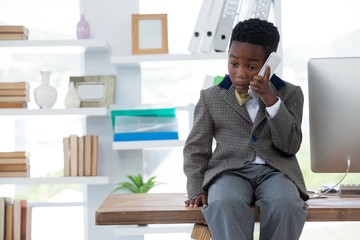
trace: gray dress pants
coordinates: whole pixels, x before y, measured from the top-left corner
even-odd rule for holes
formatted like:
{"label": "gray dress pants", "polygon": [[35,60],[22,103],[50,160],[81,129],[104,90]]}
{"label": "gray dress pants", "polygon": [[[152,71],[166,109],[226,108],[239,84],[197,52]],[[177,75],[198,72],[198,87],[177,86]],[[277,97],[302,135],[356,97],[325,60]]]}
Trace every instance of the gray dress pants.
{"label": "gray dress pants", "polygon": [[304,201],[301,199],[297,188],[293,182],[283,174],[268,165],[253,165],[251,164],[241,169],[227,172],[222,174],[213,182],[208,190],[208,206],[203,207],[203,214],[210,230],[213,240],[252,240],[254,233],[255,216],[249,205],[255,205],[258,209],[260,213],[260,240],[295,240],[299,239],[306,220],[307,214]]}

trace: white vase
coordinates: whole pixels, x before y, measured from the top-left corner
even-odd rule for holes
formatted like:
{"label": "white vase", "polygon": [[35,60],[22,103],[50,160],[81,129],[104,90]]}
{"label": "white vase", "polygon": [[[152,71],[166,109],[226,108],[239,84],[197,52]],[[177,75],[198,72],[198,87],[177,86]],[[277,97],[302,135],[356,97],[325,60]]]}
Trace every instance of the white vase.
{"label": "white vase", "polygon": [[51,73],[50,71],[41,71],[41,85],[34,90],[34,96],[36,104],[41,108],[52,108],[54,105],[57,99],[57,92],[56,88],[55,88],[49,84],[49,81]]}
{"label": "white vase", "polygon": [[79,108],[81,104],[81,101],[78,94],[73,81],[69,83],[69,88],[66,94],[64,104],[66,109],[67,108]]}

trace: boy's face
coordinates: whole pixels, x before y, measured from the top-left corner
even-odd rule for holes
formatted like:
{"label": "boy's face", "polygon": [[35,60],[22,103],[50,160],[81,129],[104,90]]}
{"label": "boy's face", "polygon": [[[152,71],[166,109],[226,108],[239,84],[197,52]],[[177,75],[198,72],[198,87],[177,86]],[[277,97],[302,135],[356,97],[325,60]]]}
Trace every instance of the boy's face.
{"label": "boy's face", "polygon": [[265,52],[262,47],[263,46],[248,43],[246,42],[232,41],[228,54],[228,70],[230,78],[236,90],[240,93],[247,93],[248,91],[250,81],[252,81],[254,76],[258,74],[262,66],[265,62],[267,57]]}

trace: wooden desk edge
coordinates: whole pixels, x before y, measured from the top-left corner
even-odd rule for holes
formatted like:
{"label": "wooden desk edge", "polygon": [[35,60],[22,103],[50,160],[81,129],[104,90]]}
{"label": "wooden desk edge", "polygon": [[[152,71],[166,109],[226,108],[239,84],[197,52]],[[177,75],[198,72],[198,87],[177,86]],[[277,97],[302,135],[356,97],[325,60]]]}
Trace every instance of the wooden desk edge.
{"label": "wooden desk edge", "polygon": [[[205,223],[201,210],[201,207],[197,208],[191,208],[191,210],[185,206],[172,210],[171,209],[147,210],[142,209],[129,211],[116,209],[116,206],[106,207],[109,203],[110,195],[96,211],[96,225],[123,225],[146,224],[168,224]],[[307,221],[317,222],[318,221],[360,221],[360,198],[356,198],[356,205],[348,205],[344,206],[336,205],[336,200],[334,205],[322,205],[317,202],[314,205],[311,201],[306,204],[308,211]],[[141,201],[141,197],[133,193],[133,197],[139,201]],[[175,199],[177,195],[181,200],[186,195],[179,194],[175,194]],[[258,212],[254,207],[254,209],[258,221]],[[148,195],[147,198],[151,197],[153,195]],[[337,202],[341,198],[336,198]],[[162,196],[158,194],[154,196]]]}

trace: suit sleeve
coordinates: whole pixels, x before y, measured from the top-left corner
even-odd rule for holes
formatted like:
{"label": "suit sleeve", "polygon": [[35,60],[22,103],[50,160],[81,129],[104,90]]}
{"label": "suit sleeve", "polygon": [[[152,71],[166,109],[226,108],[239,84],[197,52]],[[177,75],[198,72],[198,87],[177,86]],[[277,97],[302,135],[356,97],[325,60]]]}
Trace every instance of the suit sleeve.
{"label": "suit sleeve", "polygon": [[186,141],[183,152],[184,156],[184,172],[187,177],[187,187],[188,197],[191,198],[197,194],[204,193],[202,187],[204,179],[204,175],[207,168],[208,162],[212,155],[213,127],[213,122],[211,117],[206,106],[203,89],[200,94],[200,98],[198,102],[195,107],[194,114],[194,119],[193,126]]}
{"label": "suit sleeve", "polygon": [[304,98],[301,88],[297,86],[294,90],[283,99],[282,100],[279,110],[276,115],[272,119],[268,119],[271,133],[272,140],[274,147],[283,153],[287,155],[295,155],[300,148],[302,140],[302,134],[301,127],[303,114],[303,110]]}

